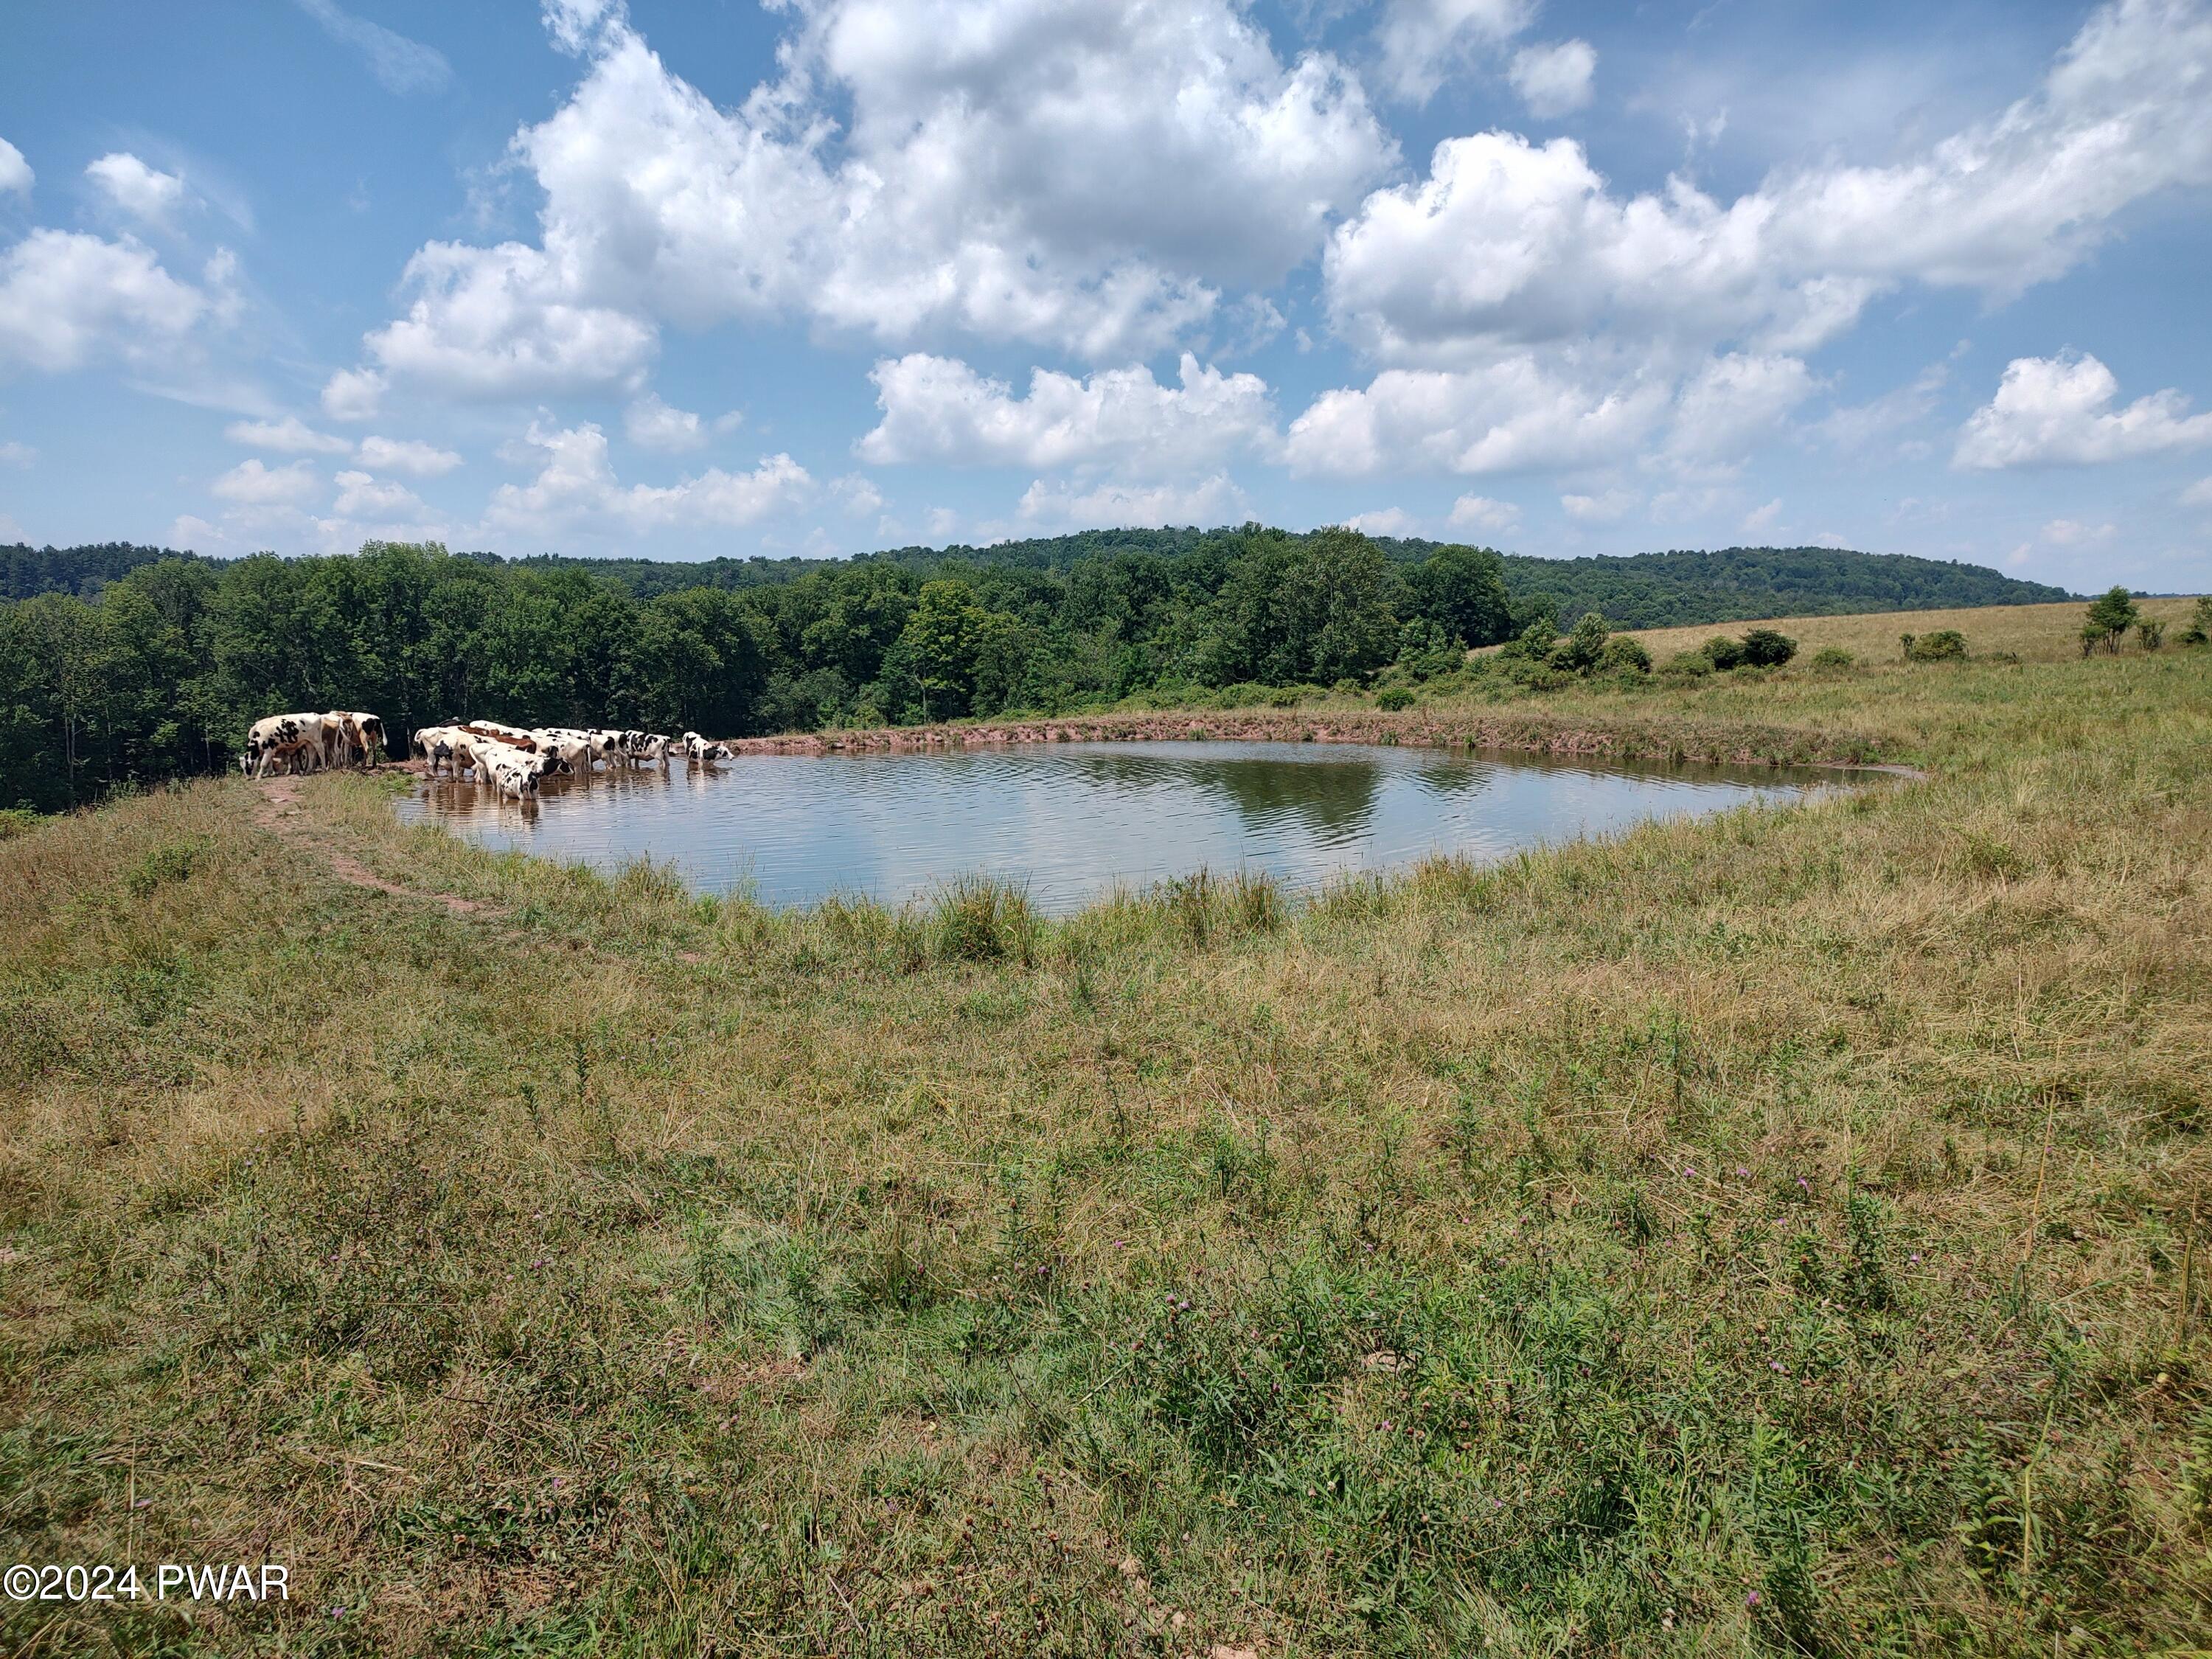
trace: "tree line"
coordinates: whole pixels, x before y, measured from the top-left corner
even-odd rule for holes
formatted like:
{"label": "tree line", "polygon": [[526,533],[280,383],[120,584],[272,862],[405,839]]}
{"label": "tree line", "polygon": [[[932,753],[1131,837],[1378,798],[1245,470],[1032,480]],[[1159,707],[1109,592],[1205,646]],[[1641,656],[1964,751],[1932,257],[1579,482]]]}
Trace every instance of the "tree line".
{"label": "tree line", "polygon": [[611,725],[723,735],[1084,708],[1146,690],[1367,681],[1403,658],[1431,672],[1474,647],[1516,637],[1535,618],[1515,613],[1496,552],[1452,544],[1407,562],[1349,529],[1296,535],[1255,526],[1208,535],[1180,554],[1103,550],[1055,569],[946,559],[927,574],[885,558],[817,566],[790,580],[737,589],[695,586],[641,597],[617,579],[562,563],[483,560],[429,545],[370,543],[354,556],[287,559],[265,554],[224,564],[174,556],[136,565],[85,598],[55,591],[0,606],[0,806],[52,811],[93,801],[118,788],[224,768],[253,720],[276,710],[343,708],[376,711],[396,734],[459,714],[532,725]]}
{"label": "tree line", "polygon": [[[1682,550],[1566,560],[1509,555],[1501,561],[1507,594],[1516,611],[1531,617],[1547,606],[1563,622],[1595,611],[1615,629],[1718,623],[1783,615],[1846,614],[2064,601],[2066,591],[1963,562],[1803,547]],[[997,544],[988,548],[908,546],[864,556],[925,578],[989,565],[1064,576],[1087,560],[1130,552],[1178,560],[1247,532],[1182,528],[1097,530]],[[537,571],[572,570],[612,580],[641,600],[700,586],[737,591],[792,582],[839,562],[810,558],[722,557],[696,562],[541,555],[514,561],[475,552],[455,556],[492,565],[518,563]],[[50,590],[89,598],[132,568],[176,555],[167,549],[114,544],[62,550],[0,545],[0,599],[21,599]],[[1441,544],[1419,538],[1375,538],[1375,545],[1401,568],[1425,562]]]}

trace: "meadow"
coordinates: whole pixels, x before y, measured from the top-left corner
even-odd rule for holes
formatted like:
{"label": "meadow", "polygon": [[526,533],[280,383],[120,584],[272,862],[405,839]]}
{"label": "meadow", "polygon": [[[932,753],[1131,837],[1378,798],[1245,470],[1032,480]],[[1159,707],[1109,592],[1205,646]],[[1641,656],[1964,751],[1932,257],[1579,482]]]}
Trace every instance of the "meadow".
{"label": "meadow", "polygon": [[[1293,902],[1261,882],[1197,879],[1046,922],[1007,889],[969,882],[908,912],[842,902],[788,915],[695,897],[651,866],[606,879],[396,825],[388,779],[207,780],[33,825],[0,856],[0,1560],[284,1562],[295,1595],[281,1606],[0,1604],[0,1648],[26,1654],[1336,1654],[2192,1653],[2212,1628],[2212,649],[2080,657],[2077,606],[1965,617],[1973,661],[1897,661],[1900,617],[1808,619],[1787,669],[1530,692],[1509,711],[1519,737],[1648,755],[1674,745],[1899,763],[1926,778],[1853,777],[1804,806],[1746,811],[1476,868],[1446,860]],[[1494,729],[1496,687],[1359,717],[1434,739]],[[1810,653],[1865,629],[1860,664],[1815,669]]]}

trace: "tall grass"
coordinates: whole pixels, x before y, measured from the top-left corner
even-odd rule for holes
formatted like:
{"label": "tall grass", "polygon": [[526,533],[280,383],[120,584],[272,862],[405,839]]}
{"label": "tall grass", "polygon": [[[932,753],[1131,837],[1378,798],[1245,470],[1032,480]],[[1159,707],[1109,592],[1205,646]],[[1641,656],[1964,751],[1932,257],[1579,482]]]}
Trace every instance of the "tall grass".
{"label": "tall grass", "polygon": [[[0,1556],[10,1560],[283,1560],[298,1594],[278,1607],[0,1606],[7,1652],[403,1653],[2124,1653],[2188,1650],[2212,1625],[2212,1159],[2205,1143],[2212,1085],[2212,656],[1784,671],[1759,683],[1573,690],[1530,713],[1571,730],[1753,722],[1924,764],[1932,776],[1480,866],[1449,860],[1292,902],[1263,883],[1208,877],[1044,921],[1004,887],[958,884],[927,908],[702,903],[648,871],[611,881],[397,827],[372,781],[304,780],[305,838],[258,829],[251,785],[220,781],[46,823],[0,849]],[[398,884],[474,900],[470,913],[334,882],[317,839]]]}

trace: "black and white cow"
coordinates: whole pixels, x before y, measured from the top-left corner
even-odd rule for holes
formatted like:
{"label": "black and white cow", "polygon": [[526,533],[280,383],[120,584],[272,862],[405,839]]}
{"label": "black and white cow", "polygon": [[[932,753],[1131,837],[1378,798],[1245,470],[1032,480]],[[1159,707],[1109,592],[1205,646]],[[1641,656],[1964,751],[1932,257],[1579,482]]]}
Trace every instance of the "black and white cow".
{"label": "black and white cow", "polygon": [[321,714],[299,713],[269,716],[252,723],[240,759],[241,769],[249,776],[262,778],[275,771],[294,772],[319,770],[327,761],[327,718]]}
{"label": "black and white cow", "polygon": [[357,711],[330,711],[324,715],[326,763],[346,766],[374,764],[381,757],[386,743],[382,722],[375,714]]}
{"label": "black and white cow", "polygon": [[471,745],[478,780],[491,782],[502,799],[510,795],[520,802],[538,796],[541,780],[561,765],[557,757],[542,750],[526,750],[478,737]]}
{"label": "black and white cow", "polygon": [[707,739],[697,732],[687,731],[678,745],[678,751],[691,763],[711,765],[716,762],[733,758],[733,752],[726,744]]}

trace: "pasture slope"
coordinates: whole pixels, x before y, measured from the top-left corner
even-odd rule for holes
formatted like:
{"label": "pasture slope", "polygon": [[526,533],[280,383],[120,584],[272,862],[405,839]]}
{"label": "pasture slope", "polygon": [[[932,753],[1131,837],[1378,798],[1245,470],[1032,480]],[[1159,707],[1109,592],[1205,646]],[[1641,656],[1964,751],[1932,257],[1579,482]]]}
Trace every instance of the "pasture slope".
{"label": "pasture slope", "polygon": [[[905,915],[840,904],[790,915],[690,897],[649,866],[607,880],[395,826],[385,781],[334,775],[289,782],[290,818],[242,780],[210,781],[39,825],[0,853],[0,1559],[284,1563],[295,1595],[283,1606],[0,1605],[9,1654],[722,1654],[2183,1653],[2212,1629],[2212,650],[2079,659],[2068,639],[2044,661],[1868,665],[1549,694],[1513,712],[1584,732],[1794,731],[1803,750],[1867,752],[1930,775],[1475,869],[1443,862],[1290,906],[1264,885],[1199,882],[1048,924],[986,887]],[[1493,705],[1404,715],[1477,726]],[[331,853],[398,892],[334,878]]]}

